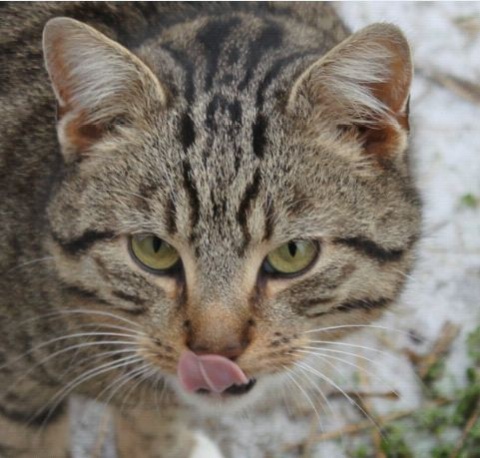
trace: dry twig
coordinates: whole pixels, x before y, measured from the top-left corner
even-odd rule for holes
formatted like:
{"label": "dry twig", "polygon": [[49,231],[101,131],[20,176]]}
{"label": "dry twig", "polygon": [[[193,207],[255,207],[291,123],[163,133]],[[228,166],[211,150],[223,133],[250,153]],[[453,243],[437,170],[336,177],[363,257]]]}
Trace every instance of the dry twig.
{"label": "dry twig", "polygon": [[408,350],[406,351],[407,355],[415,366],[417,366],[417,370],[418,374],[422,380],[425,380],[431,369],[437,362],[447,354],[454,340],[458,334],[460,329],[459,326],[447,321],[442,328],[439,337],[436,341],[431,351],[426,355],[422,356]]}
{"label": "dry twig", "polygon": [[456,76],[447,73],[439,72],[432,72],[425,76],[431,80],[444,87],[460,97],[474,104],[480,104],[480,85]]}
{"label": "dry twig", "polygon": [[457,458],[471,430],[479,419],[480,417],[480,400],[479,400],[475,409],[466,424],[461,437],[456,445],[454,450],[450,456],[450,458]]}
{"label": "dry twig", "polygon": [[[361,422],[347,425],[337,430],[317,434],[311,440],[317,443],[340,438],[346,435],[352,435],[364,432],[376,426],[369,420],[365,420]],[[379,424],[385,425],[390,423],[410,416],[416,413],[421,409],[427,408],[427,406],[423,406],[418,409],[413,409],[396,412],[387,415],[376,417]],[[282,449],[287,452],[296,449],[303,444],[301,443],[294,443],[286,444]],[[443,399],[435,403],[439,406],[453,402],[449,399]]]}

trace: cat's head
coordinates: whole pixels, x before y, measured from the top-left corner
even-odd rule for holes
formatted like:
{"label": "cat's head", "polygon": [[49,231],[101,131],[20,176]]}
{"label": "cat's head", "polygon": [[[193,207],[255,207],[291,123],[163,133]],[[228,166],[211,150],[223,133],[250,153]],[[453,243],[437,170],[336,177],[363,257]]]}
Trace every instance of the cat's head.
{"label": "cat's head", "polygon": [[[419,202],[410,177],[406,147],[408,131],[408,98],[412,69],[408,45],[397,27],[375,24],[351,36],[324,56],[286,59],[277,69],[269,59],[249,69],[241,51],[237,62],[232,62],[230,78],[225,64],[197,61],[167,44],[159,48],[147,43],[133,53],[88,26],[71,19],[59,18],[49,21],[44,34],[45,59],[58,104],[58,136],[65,163],[48,208],[50,227],[47,243],[54,258],[66,309],[92,311],[89,316],[72,314],[72,319],[90,320],[114,329],[129,328],[132,347],[142,359],[140,363],[164,375],[176,390],[200,405],[211,404],[211,396],[188,388],[223,370],[231,380],[257,381],[239,389],[233,389],[216,398],[224,405],[253,400],[273,378],[296,378],[315,339],[335,339],[353,326],[375,320],[398,296],[413,259],[413,246],[419,231]],[[192,34],[200,42],[207,26],[201,24]]]}

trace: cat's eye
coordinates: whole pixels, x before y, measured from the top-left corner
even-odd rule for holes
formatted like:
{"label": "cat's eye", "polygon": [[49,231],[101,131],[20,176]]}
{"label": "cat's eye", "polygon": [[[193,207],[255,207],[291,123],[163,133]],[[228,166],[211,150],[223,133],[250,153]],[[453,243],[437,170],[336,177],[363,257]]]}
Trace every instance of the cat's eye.
{"label": "cat's eye", "polygon": [[180,256],[176,249],[166,242],[152,234],[136,234],[131,236],[130,241],[130,251],[134,258],[141,266],[157,273],[166,273],[173,270],[180,263]]}
{"label": "cat's eye", "polygon": [[319,246],[317,242],[312,240],[291,240],[269,253],[265,260],[263,268],[265,272],[271,274],[289,276],[300,274],[312,266],[318,255],[319,251]]}

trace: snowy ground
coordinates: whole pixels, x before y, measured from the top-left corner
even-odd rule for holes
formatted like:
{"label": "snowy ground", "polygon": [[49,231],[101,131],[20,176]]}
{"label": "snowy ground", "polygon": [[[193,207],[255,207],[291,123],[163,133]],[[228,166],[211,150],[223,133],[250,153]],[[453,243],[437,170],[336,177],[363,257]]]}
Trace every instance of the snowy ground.
{"label": "snowy ground", "polygon": [[[421,400],[421,392],[410,363],[402,351],[407,347],[420,352],[429,348],[445,322],[450,321],[461,326],[461,334],[455,341],[447,361],[447,369],[452,375],[450,384],[463,383],[466,361],[463,339],[467,332],[480,324],[480,207],[474,205],[475,198],[480,199],[480,95],[460,95],[461,85],[452,88],[451,75],[480,85],[480,2],[401,2],[355,3],[337,4],[341,15],[354,30],[378,21],[395,23],[402,28],[412,44],[416,72],[411,101],[413,149],[419,183],[425,203],[425,226],[418,267],[412,275],[409,287],[397,309],[390,312],[380,324],[415,333],[421,342],[414,343],[405,333],[371,329],[354,336],[350,341],[355,344],[371,346],[389,352],[385,357],[371,351],[359,352],[363,356],[376,359],[375,366],[369,363],[365,366],[373,375],[368,376],[369,391],[397,389],[402,398],[394,401],[372,401],[378,414],[419,407]],[[298,393],[298,406],[290,414],[283,406],[269,414],[256,414],[247,419],[227,418],[214,422],[198,418],[198,423],[210,430],[229,455],[235,458],[306,456],[336,458],[347,457],[351,439],[346,437],[339,441],[324,442],[301,456],[296,448],[287,453],[284,445],[304,441],[311,431],[310,406]],[[335,417],[321,410],[323,429],[329,431],[358,416],[347,401],[332,400]],[[93,443],[90,431],[97,429],[98,417],[78,415],[88,427],[74,423],[76,434],[75,458],[85,457],[86,445]],[[353,378],[349,374],[349,366],[343,365],[344,376],[332,375],[346,387],[351,386]],[[419,457],[428,456],[419,443],[417,451]],[[310,413],[306,415],[297,412],[303,409]],[[364,359],[351,360],[357,364]]]}

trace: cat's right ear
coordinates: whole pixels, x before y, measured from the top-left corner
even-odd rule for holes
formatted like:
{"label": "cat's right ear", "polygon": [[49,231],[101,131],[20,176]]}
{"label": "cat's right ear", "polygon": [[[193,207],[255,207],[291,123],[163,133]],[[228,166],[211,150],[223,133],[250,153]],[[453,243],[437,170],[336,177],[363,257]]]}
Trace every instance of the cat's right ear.
{"label": "cat's right ear", "polygon": [[166,103],[166,92],[150,69],[136,56],[119,44],[84,23],[68,18],[60,17],[52,19],[46,24],[43,35],[43,47],[46,66],[58,103],[58,136],[66,160],[74,160],[89,151],[93,144],[99,141],[113,125],[121,119],[125,122],[133,122],[141,120],[149,110],[164,107]]}
{"label": "cat's right ear", "polygon": [[294,84],[288,99],[288,108],[308,128],[312,126],[352,138],[361,145],[364,153],[381,161],[386,158],[393,159],[402,155],[406,147],[406,140],[409,128],[408,113],[409,94],[413,71],[409,46],[404,36],[397,27],[387,24],[373,24],[354,34],[342,42],[304,71]]}

